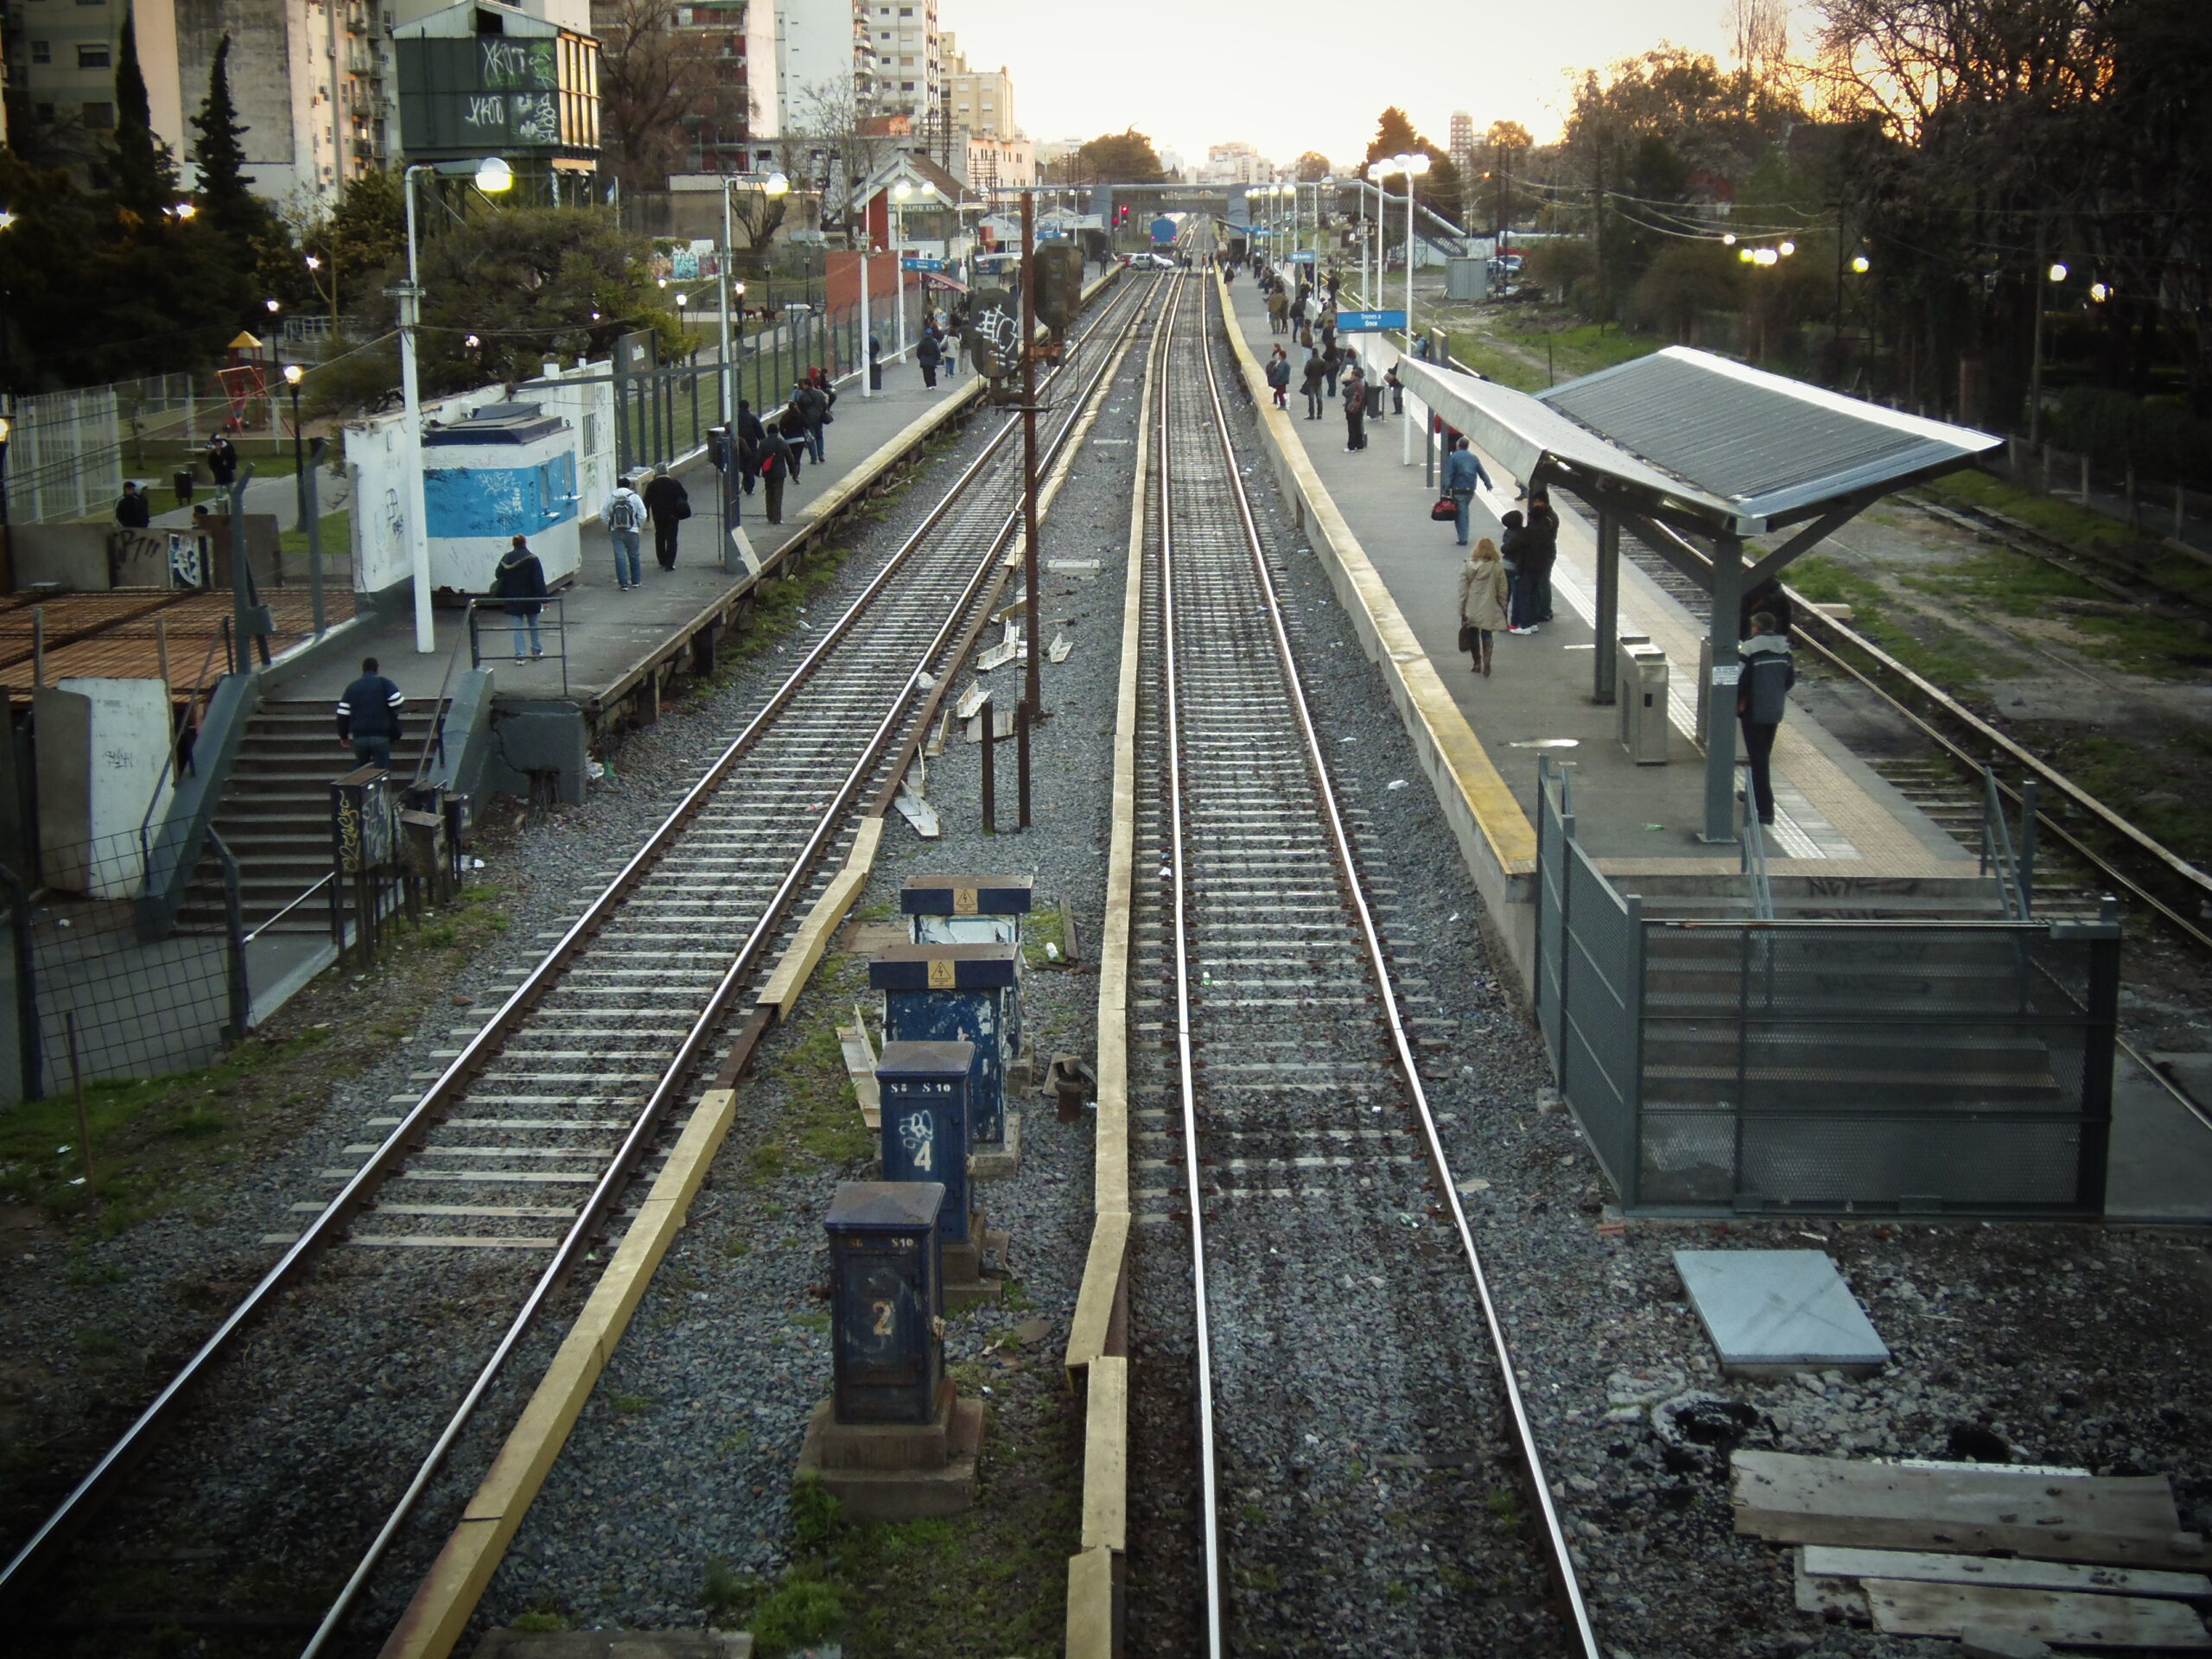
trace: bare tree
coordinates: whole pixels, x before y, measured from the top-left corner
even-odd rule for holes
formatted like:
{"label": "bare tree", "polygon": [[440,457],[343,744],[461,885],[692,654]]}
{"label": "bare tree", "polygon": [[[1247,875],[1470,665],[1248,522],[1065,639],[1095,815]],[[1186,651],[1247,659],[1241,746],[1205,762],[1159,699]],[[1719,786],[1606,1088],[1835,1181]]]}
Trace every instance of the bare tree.
{"label": "bare tree", "polygon": [[668,174],[681,169],[698,140],[715,143],[750,116],[741,93],[715,54],[709,30],[682,26],[677,0],[601,0],[594,6],[594,27],[601,44],[599,81],[603,126],[614,170],[626,190],[664,189]]}
{"label": "bare tree", "polygon": [[1789,79],[1789,7],[1786,0],[1731,0],[1729,16],[1734,42],[1733,54],[1740,68],[1761,84],[1774,84]]}
{"label": "bare tree", "polygon": [[891,118],[871,115],[863,89],[854,76],[848,73],[801,87],[785,123],[788,137],[797,142],[787,145],[786,168],[795,185],[802,181],[821,192],[823,230],[848,228],[852,196],[890,156],[896,142],[889,129]]}

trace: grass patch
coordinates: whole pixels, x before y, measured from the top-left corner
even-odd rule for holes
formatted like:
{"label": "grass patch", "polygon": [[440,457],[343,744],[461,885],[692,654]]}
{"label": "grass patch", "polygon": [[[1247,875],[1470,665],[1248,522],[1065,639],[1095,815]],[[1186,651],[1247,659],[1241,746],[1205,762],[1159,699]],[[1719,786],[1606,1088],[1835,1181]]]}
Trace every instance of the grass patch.
{"label": "grass patch", "polygon": [[1891,615],[1891,599],[1880,585],[1828,556],[1809,555],[1791,564],[1789,584],[1808,601],[1852,606],[1851,628],[1930,681],[1955,691],[1973,690],[1986,677],[2005,677],[2027,671],[2023,663],[1930,616],[1915,613],[1909,624]]}
{"label": "grass patch", "polygon": [[1526,391],[1543,391],[1548,384],[1548,377],[1541,365],[1534,365],[1495,345],[1486,334],[1472,332],[1452,332],[1448,335],[1450,354],[1480,375],[1513,389]]}
{"label": "grass patch", "polygon": [[109,1237],[174,1205],[183,1181],[233,1160],[261,1103],[240,1096],[251,1085],[279,1077],[327,1040],[328,1032],[312,1028],[280,1041],[249,1039],[208,1066],[151,1078],[87,1083],[85,1091],[94,1166],[93,1178],[86,1182],[74,1097],[67,1089],[46,1099],[18,1103],[0,1117],[0,1200],[38,1206],[56,1221],[88,1221],[92,1237]]}
{"label": "grass patch", "polygon": [[619,1415],[626,1417],[643,1414],[649,1409],[652,1402],[648,1397],[636,1394],[625,1393],[613,1395],[610,1402],[611,1408]]}
{"label": "grass patch", "polygon": [[2140,538],[2125,524],[2059,497],[2025,488],[1978,469],[1966,469],[1920,486],[1922,494],[1955,507],[1970,505],[2001,512],[2060,539],[2086,549],[2133,547]]}
{"label": "grass patch", "polygon": [[2212,856],[2212,801],[2191,785],[2212,761],[2212,729],[2174,721],[2161,746],[2087,732],[2071,725],[2054,722],[2038,728],[2033,741],[2057,767],[2078,785],[2183,858],[2201,865]]}
{"label": "grass patch", "polygon": [[[323,559],[327,593],[330,583],[344,575],[350,547],[350,509],[320,515],[320,537]],[[309,541],[303,527],[279,532],[280,551],[284,559],[288,578],[305,585]]]}

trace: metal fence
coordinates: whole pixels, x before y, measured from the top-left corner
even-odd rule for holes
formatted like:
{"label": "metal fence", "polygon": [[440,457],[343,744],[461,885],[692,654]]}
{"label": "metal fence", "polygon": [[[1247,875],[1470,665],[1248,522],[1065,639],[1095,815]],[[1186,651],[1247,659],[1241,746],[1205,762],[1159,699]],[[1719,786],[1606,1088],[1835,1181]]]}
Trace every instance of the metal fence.
{"label": "metal fence", "polygon": [[1798,1212],[2097,1214],[2102,1205],[2117,1022],[2120,931],[2117,921],[1682,920],[1647,917],[1637,897],[1619,893],[1575,843],[1568,783],[1548,768],[1541,781],[1537,1008],[1559,1084],[1627,1210],[1649,1213]]}
{"label": "metal fence", "polygon": [[20,1090],[29,1098],[60,1092],[72,1085],[66,1026],[73,1014],[79,1059],[86,1079],[147,1077],[206,1064],[245,1033],[251,1014],[236,861],[212,830],[206,838],[176,928],[162,938],[143,937],[137,901],[146,875],[141,838],[135,831],[41,850],[44,886],[28,894],[15,873],[0,868],[0,894],[6,895],[12,939],[16,1042],[0,1058],[20,1055]]}
{"label": "metal fence", "polygon": [[[10,519],[21,523],[54,523],[108,516],[121,489],[130,448],[148,442],[194,444],[230,415],[228,397],[202,390],[190,374],[178,372],[16,398],[6,407],[12,429],[1,461]],[[266,397],[253,400],[266,417],[270,404]]]}

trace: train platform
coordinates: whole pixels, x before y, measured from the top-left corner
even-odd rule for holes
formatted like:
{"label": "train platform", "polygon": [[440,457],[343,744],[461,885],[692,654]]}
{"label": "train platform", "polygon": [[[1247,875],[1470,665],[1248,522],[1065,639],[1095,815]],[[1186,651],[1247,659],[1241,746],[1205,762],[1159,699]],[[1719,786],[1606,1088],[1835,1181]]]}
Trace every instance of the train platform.
{"label": "train platform", "polygon": [[[754,584],[751,573],[724,571],[719,543],[718,474],[702,455],[678,467],[694,515],[680,525],[676,567],[664,572],[654,557],[652,529],[642,532],[642,586],[624,593],[616,582],[611,539],[595,519],[601,503],[588,503],[581,569],[541,619],[547,655],[537,662],[515,663],[506,616],[495,611],[477,616],[480,656],[500,702],[572,702],[595,725],[638,693],[703,629],[725,619]],[[937,429],[954,421],[982,394],[982,383],[966,372],[927,388],[912,363],[886,362],[881,393],[863,397],[856,377],[842,384],[823,465],[807,464],[785,492],[780,525],[766,521],[764,491],[741,499],[741,522],[757,560],[764,563],[815,531]],[[435,613],[435,652],[416,652],[411,607],[355,630],[353,645],[285,680],[281,696],[294,700],[338,696],[358,671],[360,658],[372,655],[413,702],[433,699],[458,643],[467,668],[466,612],[457,606]]]}
{"label": "train platform", "polygon": [[[1417,413],[1369,422],[1367,448],[1348,453],[1339,404],[1309,423],[1294,384],[1287,412],[1264,411],[1275,469],[1404,718],[1490,910],[1494,938],[1529,986],[1535,971],[1536,823],[1541,757],[1571,764],[1575,836],[1600,871],[1623,891],[1642,894],[1648,915],[1726,913],[1744,892],[1738,846],[1701,840],[1705,785],[1696,695],[1705,625],[1630,560],[1620,560],[1619,633],[1647,635],[1669,659],[1668,763],[1638,766],[1618,739],[1618,709],[1594,701],[1596,527],[1562,499],[1554,620],[1533,635],[1496,638],[1493,677],[1482,679],[1457,649],[1457,575],[1465,556],[1449,525],[1427,517],[1440,488],[1425,473]],[[1777,886],[1890,916],[1943,911],[1988,895],[1977,858],[1868,767],[1793,698],[1772,757],[1778,820],[1768,841],[1768,872]],[[2152,1225],[2212,1223],[2212,1128],[2169,1084],[2124,1051],[2115,1065],[2103,1213],[2107,1221]],[[1263,399],[1257,366],[1274,342],[1255,284],[1237,280],[1226,291],[1249,385]],[[1492,455],[1482,456],[1491,483],[1472,507],[1470,536],[1497,536],[1517,481]],[[1353,336],[1361,356],[1389,367],[1398,353],[1381,335]]]}
{"label": "train platform", "polygon": [[[1440,487],[1424,468],[1418,417],[1395,416],[1368,423],[1368,448],[1347,454],[1340,405],[1331,400],[1322,420],[1306,422],[1295,394],[1286,423],[1505,786],[1521,818],[1511,831],[1533,840],[1540,756],[1572,765],[1577,836],[1609,878],[1646,887],[1648,902],[1662,893],[1688,893],[1737,869],[1738,848],[1701,842],[1702,753],[1694,741],[1702,622],[1634,563],[1622,563],[1621,634],[1646,636],[1667,655],[1669,671],[1668,763],[1638,764],[1618,739],[1618,709],[1593,700],[1597,548],[1595,526],[1562,499],[1553,620],[1533,636],[1497,636],[1491,677],[1484,680],[1456,650],[1458,576],[1465,558],[1450,526],[1427,516]],[[1772,764],[1778,811],[1766,848],[1771,877],[1876,881],[1899,898],[1917,893],[1956,896],[1955,883],[1977,875],[1975,858],[1794,703],[1779,732]],[[1483,456],[1491,487],[1480,493],[1471,513],[1471,537],[1500,535],[1502,515],[1515,506],[1516,481],[1491,456]],[[1244,341],[1262,358],[1274,342],[1255,286],[1240,281],[1229,289]],[[1388,367],[1398,353],[1380,334],[1349,336],[1360,353]]]}

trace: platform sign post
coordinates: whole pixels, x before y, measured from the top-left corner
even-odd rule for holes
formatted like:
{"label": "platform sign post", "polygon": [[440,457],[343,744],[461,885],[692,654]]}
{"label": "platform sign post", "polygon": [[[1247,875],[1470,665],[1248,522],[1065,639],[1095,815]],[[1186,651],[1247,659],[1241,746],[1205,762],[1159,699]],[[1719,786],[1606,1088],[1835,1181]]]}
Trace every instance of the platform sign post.
{"label": "platform sign post", "polygon": [[1024,493],[1023,496],[1025,607],[1024,632],[1025,678],[1023,705],[1017,715],[1018,827],[1030,827],[1031,804],[1028,728],[1041,712],[1039,626],[1039,579],[1035,354],[1037,273],[1035,269],[1034,192],[1024,191],[1022,198],[1023,270],[1022,294],[1022,340]]}

